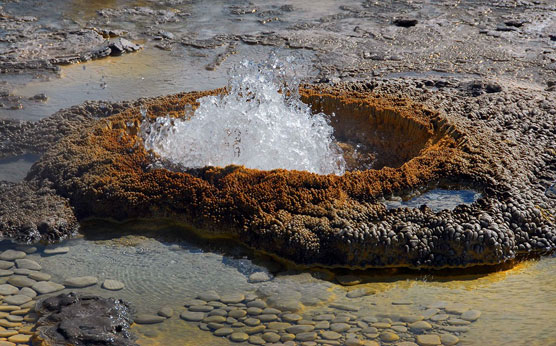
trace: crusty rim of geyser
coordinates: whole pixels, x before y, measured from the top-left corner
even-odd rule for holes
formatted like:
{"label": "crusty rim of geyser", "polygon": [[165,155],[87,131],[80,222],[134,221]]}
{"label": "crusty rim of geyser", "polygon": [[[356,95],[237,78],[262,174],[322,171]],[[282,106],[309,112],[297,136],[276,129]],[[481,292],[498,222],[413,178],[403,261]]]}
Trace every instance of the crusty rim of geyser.
{"label": "crusty rim of geyser", "polygon": [[[353,126],[369,125],[385,134],[402,134],[373,144],[379,153],[396,163],[394,168],[349,172],[342,176],[313,174],[309,172],[281,170],[264,171],[235,166],[222,168],[210,167],[184,172],[152,167],[153,156],[145,150],[137,134],[141,120],[140,109],[131,108],[111,117],[99,120],[92,128],[86,128],[61,140],[33,167],[28,179],[49,179],[59,194],[69,199],[79,219],[94,217],[122,220],[140,218],[165,218],[184,225],[184,231],[194,231],[208,237],[227,237],[235,239],[254,249],[303,265],[358,268],[381,267],[440,268],[498,264],[515,258],[518,244],[512,231],[499,216],[495,200],[503,196],[505,188],[497,183],[497,174],[489,162],[490,153],[479,150],[479,140],[454,125],[441,114],[407,99],[381,96],[352,90],[345,86],[305,86],[300,89],[301,98],[316,110],[336,114],[333,125],[349,133],[337,120],[350,119]],[[436,213],[427,208],[386,210],[376,199],[391,194],[404,194],[412,190],[462,181],[481,190],[484,196],[474,204]],[[224,88],[209,91],[185,93],[163,97],[145,105],[151,119],[163,115],[182,116],[185,104],[197,105],[196,100],[200,97],[222,93]],[[485,228],[480,230],[468,226],[479,219]],[[539,218],[522,222],[543,223]],[[419,147],[418,153],[409,149]]]}

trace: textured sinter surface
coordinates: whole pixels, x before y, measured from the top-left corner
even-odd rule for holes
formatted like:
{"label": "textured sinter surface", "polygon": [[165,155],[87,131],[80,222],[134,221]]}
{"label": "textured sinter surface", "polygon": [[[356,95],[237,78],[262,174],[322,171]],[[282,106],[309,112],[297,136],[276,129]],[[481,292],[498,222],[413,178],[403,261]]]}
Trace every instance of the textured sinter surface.
{"label": "textured sinter surface", "polygon": [[[544,252],[554,249],[554,221],[546,209],[534,207],[535,198],[527,202],[512,197],[512,176],[501,168],[519,170],[515,164],[507,164],[503,155],[508,145],[494,136],[489,140],[471,134],[464,122],[456,124],[437,113],[401,97],[374,96],[369,90],[377,87],[370,84],[346,84],[335,87],[313,87],[301,90],[302,99],[312,106],[313,112],[336,113],[333,124],[338,141],[348,139],[373,148],[376,153],[376,169],[349,172],[342,176],[327,176],[287,170],[261,171],[235,166],[223,168],[210,167],[182,172],[162,168],[144,149],[138,136],[141,114],[137,106],[112,117],[98,121],[61,140],[35,165],[27,179],[50,183],[59,194],[69,199],[78,217],[111,217],[117,219],[153,217],[173,219],[205,234],[232,237],[252,247],[301,264],[368,267],[406,266],[413,267],[458,267],[479,264],[496,264],[515,258],[518,253]],[[387,210],[377,199],[394,193],[400,195],[429,185],[463,183],[481,188],[484,197],[472,205],[435,213],[428,208]],[[217,90],[164,97],[149,103],[146,110],[152,118],[164,115],[181,116],[186,103],[195,106],[198,98],[223,92]]]}

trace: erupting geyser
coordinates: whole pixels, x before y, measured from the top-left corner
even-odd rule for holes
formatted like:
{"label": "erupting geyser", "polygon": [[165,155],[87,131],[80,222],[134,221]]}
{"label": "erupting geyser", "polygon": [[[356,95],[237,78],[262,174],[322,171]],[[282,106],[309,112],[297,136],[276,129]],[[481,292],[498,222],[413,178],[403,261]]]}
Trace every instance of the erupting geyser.
{"label": "erupting geyser", "polygon": [[334,129],[329,123],[328,115],[321,113],[313,114],[309,106],[300,101],[298,91],[299,81],[288,69],[291,59],[282,62],[276,59],[272,59],[261,64],[245,61],[233,70],[227,94],[203,97],[198,100],[199,106],[193,114],[191,108],[186,109],[186,116],[182,118],[158,117],[154,123],[144,121],[141,129],[146,149],[152,150],[165,160],[185,168],[198,168],[208,166],[242,165],[248,168],[267,170],[277,169],[302,170],[320,174],[333,174],[342,175],[345,170],[345,162],[341,150],[334,140],[333,133]]}

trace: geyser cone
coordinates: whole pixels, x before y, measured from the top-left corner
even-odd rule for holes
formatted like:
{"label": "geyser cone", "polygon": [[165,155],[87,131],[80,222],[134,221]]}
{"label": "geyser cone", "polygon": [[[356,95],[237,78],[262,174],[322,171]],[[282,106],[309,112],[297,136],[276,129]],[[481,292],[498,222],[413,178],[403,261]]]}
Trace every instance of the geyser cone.
{"label": "geyser cone", "polygon": [[[377,152],[373,168],[349,172],[343,175],[325,175],[280,169],[268,171],[235,166],[198,168],[187,172],[169,170],[156,164],[157,157],[145,150],[142,139],[138,136],[142,119],[139,108],[130,108],[120,114],[98,121],[95,126],[63,139],[34,166],[30,178],[48,178],[59,193],[69,198],[79,217],[108,217],[120,220],[134,218],[164,218],[184,225],[184,233],[193,230],[205,235],[234,238],[254,248],[300,264],[351,267],[461,267],[480,264],[497,264],[516,257],[520,243],[504,217],[497,200],[504,196],[504,187],[495,185],[497,173],[488,162],[489,154],[475,147],[479,140],[457,128],[441,115],[409,100],[371,94],[355,83],[333,87],[307,86],[300,90],[302,100],[312,106],[314,111],[337,114],[332,122],[337,140],[359,142]],[[393,193],[400,194],[444,182],[463,182],[481,187],[484,197],[470,206],[461,206],[452,211],[432,212],[429,208],[387,210],[376,199]],[[180,117],[186,104],[195,110],[201,97],[221,94],[224,89],[162,97],[146,105],[147,114],[151,121],[161,116]],[[532,214],[511,221],[519,225],[535,223],[540,230],[548,222]],[[475,227],[486,224],[488,219],[489,227],[480,233]]]}

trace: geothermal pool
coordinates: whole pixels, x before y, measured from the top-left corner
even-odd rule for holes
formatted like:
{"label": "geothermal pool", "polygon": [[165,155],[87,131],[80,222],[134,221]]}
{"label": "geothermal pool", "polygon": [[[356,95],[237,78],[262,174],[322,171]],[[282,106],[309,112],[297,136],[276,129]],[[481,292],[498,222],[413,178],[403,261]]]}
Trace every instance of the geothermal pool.
{"label": "geothermal pool", "polygon": [[[556,255],[523,260],[504,267],[448,271],[358,270],[295,267],[227,240],[184,237],[182,229],[174,225],[144,221],[114,223],[98,220],[85,221],[78,236],[53,245],[29,245],[0,241],[0,256],[7,250],[23,251],[29,269],[9,258],[0,270],[3,300],[25,299],[20,309],[1,314],[0,342],[6,337],[28,345],[30,329],[37,317],[29,308],[40,298],[71,291],[124,299],[132,308],[137,321],[132,327],[139,345],[244,345],[285,342],[302,333],[309,339],[314,332],[319,345],[347,345],[361,339],[360,345],[412,345],[426,342],[463,345],[556,345]],[[284,58],[293,54],[304,67],[317,62],[324,71],[302,71],[303,81],[324,81],[337,70],[344,80],[354,79],[358,72],[336,66],[363,66],[364,79],[372,79],[377,74],[394,77],[446,78],[449,82],[433,83],[433,92],[444,84],[481,75],[466,57],[450,56],[450,63],[442,62],[415,73],[412,66],[402,65],[413,52],[390,50],[397,28],[368,26],[367,16],[352,9],[359,6],[379,13],[380,20],[390,25],[392,13],[412,14],[414,2],[387,3],[385,10],[376,11],[371,1],[321,1],[319,5],[297,0],[269,5],[264,2],[230,4],[223,1],[167,1],[190,13],[183,22],[153,23],[155,19],[97,22],[97,10],[140,6],[165,7],[153,1],[49,1],[39,7],[33,1],[9,2],[2,5],[16,15],[37,15],[42,26],[66,30],[94,26],[130,31],[145,48],[141,52],[61,67],[57,73],[31,70],[0,75],[1,86],[17,97],[23,108],[0,108],[0,119],[39,121],[60,110],[90,100],[118,101],[195,90],[207,90],[227,85],[227,70],[247,58],[256,61],[267,58],[270,52]],[[388,209],[430,207],[434,212],[476,202],[482,194],[464,185],[451,189],[432,188],[411,194],[411,198],[392,195],[381,201]],[[321,127],[314,142],[325,145],[303,153],[308,165],[286,167],[338,174],[354,169],[330,158],[338,154],[326,123],[331,119],[313,119],[304,108],[306,128]],[[292,37],[289,47],[282,45],[252,44],[248,37],[236,45],[226,40],[214,43],[210,38],[231,32],[243,36],[259,30],[269,34],[296,27],[308,36]],[[453,7],[466,22],[484,36],[505,38],[519,23],[488,30],[473,22],[478,15],[491,13],[490,2],[473,1]],[[20,182],[40,156],[29,154],[0,160],[0,181]],[[420,11],[434,27],[422,37],[439,37],[439,27],[460,29],[429,3]],[[503,62],[525,60],[520,46],[511,55],[488,53],[488,74],[504,69]],[[554,49],[536,37],[531,44],[538,56],[547,55],[544,65],[555,64],[548,54]],[[255,156],[251,157],[252,168],[285,168],[289,162],[277,162],[268,154],[262,167]],[[289,128],[285,127],[268,134],[279,146],[287,144]],[[31,287],[44,280],[58,291],[35,296]],[[306,39],[318,25],[332,33],[313,44]],[[171,48],[154,45],[168,41],[156,38],[163,29],[177,36]],[[84,288],[71,288],[66,282],[85,277],[91,282]],[[207,116],[227,101],[207,100],[205,111]],[[190,129],[201,139],[207,136],[205,123],[197,123]],[[542,31],[552,16],[548,15],[532,28],[523,22],[528,31]],[[336,46],[341,39],[354,36],[370,38],[370,42],[348,41],[345,46]],[[237,126],[221,116],[213,129]],[[515,78],[544,73],[529,66]],[[118,290],[105,289],[104,280],[113,280]],[[171,159],[180,154],[183,147],[166,151]],[[300,136],[297,149],[307,146],[307,136]],[[505,7],[498,12],[511,17],[515,9]],[[450,70],[453,62],[466,66],[458,72]],[[201,166],[200,161],[182,163],[188,168]],[[46,101],[31,99],[42,92],[48,97]],[[232,343],[229,338],[235,329],[242,331]],[[424,52],[427,44],[410,42]],[[341,50],[354,49],[355,53],[344,57]],[[396,66],[381,71],[380,63]],[[324,52],[318,50],[319,43],[329,45]],[[373,164],[363,160],[360,167],[369,168]],[[478,12],[471,12],[474,3],[480,4]],[[450,52],[454,49],[442,42],[443,49]],[[282,10],[280,21],[273,19]],[[256,119],[264,126],[265,117]],[[268,109],[278,106],[267,102]]]}

